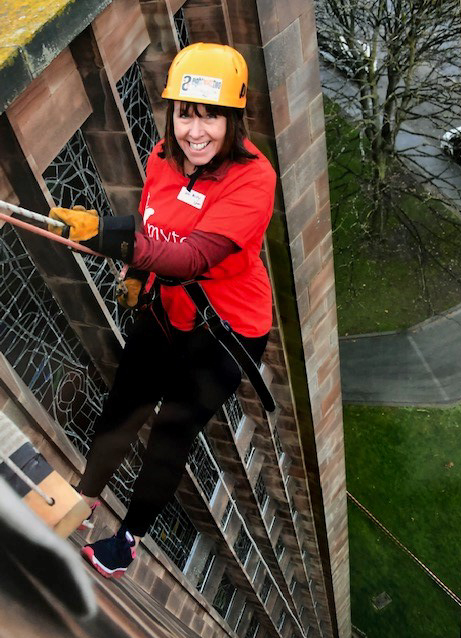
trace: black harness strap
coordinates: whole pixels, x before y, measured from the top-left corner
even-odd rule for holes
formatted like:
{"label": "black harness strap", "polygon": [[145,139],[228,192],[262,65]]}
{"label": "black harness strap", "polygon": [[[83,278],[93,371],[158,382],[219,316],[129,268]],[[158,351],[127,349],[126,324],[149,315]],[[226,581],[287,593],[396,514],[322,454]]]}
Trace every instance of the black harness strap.
{"label": "black harness strap", "polygon": [[271,393],[262,377],[258,367],[243,345],[236,337],[229,323],[221,318],[213,307],[201,285],[196,280],[189,282],[181,282],[182,286],[194,303],[200,316],[208,327],[211,333],[228,352],[246,375],[257,393],[266,411],[271,412],[275,410],[276,405]]}

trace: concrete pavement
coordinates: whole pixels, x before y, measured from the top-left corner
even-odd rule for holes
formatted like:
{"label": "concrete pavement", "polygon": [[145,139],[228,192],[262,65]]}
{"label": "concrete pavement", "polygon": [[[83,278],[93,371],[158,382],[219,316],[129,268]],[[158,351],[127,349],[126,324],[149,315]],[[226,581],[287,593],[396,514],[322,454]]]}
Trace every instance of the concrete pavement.
{"label": "concrete pavement", "polygon": [[461,402],[461,305],[444,314],[423,322],[403,332],[352,336],[340,338],[340,352],[343,402],[348,403],[357,403],[387,405],[440,405]]}

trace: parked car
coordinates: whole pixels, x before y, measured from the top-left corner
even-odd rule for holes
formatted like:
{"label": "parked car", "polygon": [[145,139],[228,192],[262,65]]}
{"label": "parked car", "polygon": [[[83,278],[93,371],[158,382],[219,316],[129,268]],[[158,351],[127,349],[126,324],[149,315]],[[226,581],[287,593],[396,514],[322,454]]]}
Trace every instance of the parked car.
{"label": "parked car", "polygon": [[441,139],[440,146],[444,153],[451,157],[454,161],[461,164],[461,126],[451,129],[444,133]]}

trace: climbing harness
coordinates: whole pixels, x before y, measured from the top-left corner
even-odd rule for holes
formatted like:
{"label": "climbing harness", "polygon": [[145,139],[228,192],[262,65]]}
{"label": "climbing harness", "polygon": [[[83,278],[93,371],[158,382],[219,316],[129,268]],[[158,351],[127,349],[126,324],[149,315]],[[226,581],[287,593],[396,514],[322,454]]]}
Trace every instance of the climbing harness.
{"label": "climbing harness", "polygon": [[229,323],[221,318],[212,305],[208,297],[200,284],[196,281],[183,283],[183,287],[194,303],[200,316],[212,334],[218,341],[229,353],[246,375],[259,397],[265,410],[272,413],[275,409],[276,405],[271,393],[262,377],[258,367],[252,358],[238,339]]}
{"label": "climbing harness", "polygon": [[[96,252],[85,246],[61,236],[55,234],[50,231],[43,229],[0,212],[0,220],[10,223],[19,227],[67,246],[79,252],[83,252],[91,255],[103,257],[100,253]],[[0,207],[11,212],[33,220],[42,222],[52,226],[63,228],[67,228],[66,224],[57,220],[52,219],[46,216],[0,200]],[[105,257],[107,263],[119,286],[122,293],[126,294],[127,290],[122,278],[111,258]]]}
{"label": "climbing harness", "polygon": [[229,323],[221,318],[211,303],[200,282],[206,280],[205,276],[196,279],[187,281],[163,277],[156,275],[154,296],[160,285],[173,286],[181,285],[195,305],[198,315],[215,339],[224,347],[247,377],[258,395],[265,410],[271,412],[275,410],[276,406],[274,399],[263,378],[257,365],[243,345],[238,339]]}
{"label": "climbing harness", "polygon": [[[141,302],[141,307],[151,306],[154,296],[159,290],[159,285],[174,286],[181,285],[195,305],[199,316],[210,332],[227,351],[247,377],[258,395],[265,410],[271,412],[275,410],[276,404],[261,374],[257,365],[238,339],[229,323],[221,318],[212,305],[199,281],[207,278],[199,278],[188,281],[184,281],[157,276],[151,291]],[[98,256],[104,256],[78,243],[4,214],[0,212],[0,219],[8,222],[69,246],[75,250]],[[0,200],[0,207],[20,215],[55,226],[65,227],[66,225],[58,221],[28,210]],[[106,258],[109,265],[123,293],[127,292],[122,276],[118,272],[112,259]],[[201,171],[197,170],[191,178],[187,189],[192,188]]]}

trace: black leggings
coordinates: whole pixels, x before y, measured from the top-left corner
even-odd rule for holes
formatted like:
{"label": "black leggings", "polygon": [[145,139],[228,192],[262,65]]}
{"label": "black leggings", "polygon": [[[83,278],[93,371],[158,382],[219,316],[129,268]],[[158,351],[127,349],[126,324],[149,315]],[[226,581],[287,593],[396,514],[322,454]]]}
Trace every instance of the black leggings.
{"label": "black leggings", "polygon": [[[136,440],[139,429],[151,415],[154,406],[162,399],[160,411],[154,416],[141,471],[136,481],[124,524],[134,535],[143,536],[167,502],[172,498],[182,476],[190,448],[196,436],[227,399],[235,392],[241,380],[241,374],[238,366],[227,352],[203,326],[188,333],[173,328],[165,318],[157,319],[150,310],[137,318],[132,334],[128,338],[116,376],[102,413],[95,425],[95,432],[84,475],[80,483],[80,490],[87,496],[97,496],[121,463],[131,444]],[[266,345],[268,335],[251,339],[237,335],[255,361],[259,361]]]}

